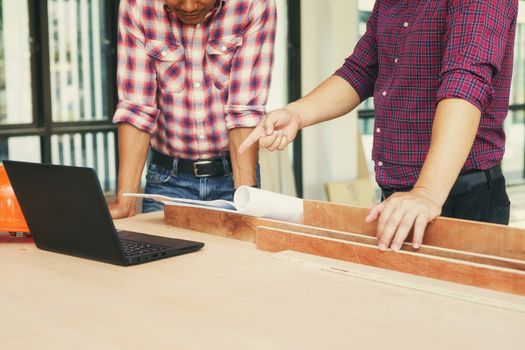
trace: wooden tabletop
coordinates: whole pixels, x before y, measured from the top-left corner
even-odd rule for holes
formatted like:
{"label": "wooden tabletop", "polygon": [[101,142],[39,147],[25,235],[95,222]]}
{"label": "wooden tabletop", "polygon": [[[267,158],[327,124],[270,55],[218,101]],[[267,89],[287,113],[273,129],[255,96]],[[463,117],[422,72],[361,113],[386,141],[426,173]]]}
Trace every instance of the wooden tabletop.
{"label": "wooden tabletop", "polygon": [[[205,248],[198,252],[130,267],[122,267],[44,251],[36,248],[30,239],[13,239],[8,234],[0,233],[0,349],[151,349],[157,347],[169,349],[477,349],[522,349],[525,342],[525,298],[521,297],[346,263],[340,263],[341,269],[325,269],[321,266],[334,266],[336,262],[291,252],[273,254],[256,250],[253,244],[176,228],[163,224],[162,213],[153,213],[118,221],[117,226],[123,229],[206,242]],[[499,306],[517,305],[515,311]],[[492,306],[478,300],[494,300]]]}

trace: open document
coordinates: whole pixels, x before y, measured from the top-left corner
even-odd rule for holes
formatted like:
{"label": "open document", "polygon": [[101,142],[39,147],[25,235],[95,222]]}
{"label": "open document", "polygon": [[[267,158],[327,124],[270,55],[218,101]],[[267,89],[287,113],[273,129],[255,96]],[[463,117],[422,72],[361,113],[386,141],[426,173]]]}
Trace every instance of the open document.
{"label": "open document", "polygon": [[143,194],[127,193],[124,195],[129,196],[153,199],[166,205],[174,205],[190,207],[196,207],[229,212],[295,223],[301,223],[303,214],[303,199],[246,186],[241,186],[235,192],[233,202],[224,200],[219,200],[205,201],[171,197],[153,194]]}

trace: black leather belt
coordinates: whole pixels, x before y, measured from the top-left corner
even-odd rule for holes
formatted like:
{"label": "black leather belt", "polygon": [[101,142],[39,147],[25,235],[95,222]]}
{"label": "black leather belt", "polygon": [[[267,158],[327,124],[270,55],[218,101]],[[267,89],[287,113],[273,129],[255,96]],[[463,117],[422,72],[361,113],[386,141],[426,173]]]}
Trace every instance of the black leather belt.
{"label": "black leather belt", "polygon": [[[449,194],[449,196],[455,196],[460,195],[469,191],[474,187],[485,184],[489,184],[503,176],[502,170],[500,164],[494,167],[486,170],[478,170],[461,174],[458,177]],[[386,198],[396,192],[404,192],[412,190],[412,186],[408,187],[400,188],[382,188],[383,198]]]}
{"label": "black leather belt", "polygon": [[485,184],[495,180],[499,178],[503,175],[502,170],[500,165],[495,166],[495,167],[482,171],[481,170],[477,171],[470,172],[459,175],[454,186],[460,183],[466,183],[472,186],[475,186]]}
{"label": "black leather belt", "polygon": [[[196,160],[191,160],[179,158],[174,162],[175,158],[170,156],[165,155],[155,150],[152,150],[151,164],[152,163],[167,169],[171,169],[175,171],[175,173],[188,174],[198,177],[205,177],[222,176],[231,173],[231,164],[230,157]],[[173,167],[176,162],[176,169]]]}

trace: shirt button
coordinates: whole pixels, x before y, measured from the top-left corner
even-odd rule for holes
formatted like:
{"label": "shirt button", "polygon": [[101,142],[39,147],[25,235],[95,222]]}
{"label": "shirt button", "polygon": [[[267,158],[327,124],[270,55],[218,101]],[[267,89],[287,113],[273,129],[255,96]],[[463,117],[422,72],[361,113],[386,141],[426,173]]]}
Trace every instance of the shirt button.
{"label": "shirt button", "polygon": [[409,23],[408,22],[404,22],[403,25],[406,29],[409,25]]}
{"label": "shirt button", "polygon": [[383,165],[383,162],[382,161],[378,161],[377,165],[380,167],[384,166]]}
{"label": "shirt button", "polygon": [[201,83],[199,82],[195,82],[194,85],[195,88],[200,88],[201,87]]}
{"label": "shirt button", "polygon": [[227,47],[223,45],[221,48],[221,51],[225,52],[226,50],[227,52]]}
{"label": "shirt button", "polygon": [[376,132],[379,133],[381,132],[381,129],[380,128],[376,128]]}
{"label": "shirt button", "polygon": [[386,96],[387,95],[387,91],[383,91],[382,94],[382,96]]}
{"label": "shirt button", "polygon": [[163,57],[167,55],[167,51],[166,50],[162,50],[164,51],[161,51],[161,56],[163,56]]}
{"label": "shirt button", "polygon": [[203,134],[202,134],[198,136],[200,138],[198,139],[204,140],[205,139],[205,135]]}
{"label": "shirt button", "polygon": [[394,63],[397,64],[398,62],[398,58],[395,58]]}

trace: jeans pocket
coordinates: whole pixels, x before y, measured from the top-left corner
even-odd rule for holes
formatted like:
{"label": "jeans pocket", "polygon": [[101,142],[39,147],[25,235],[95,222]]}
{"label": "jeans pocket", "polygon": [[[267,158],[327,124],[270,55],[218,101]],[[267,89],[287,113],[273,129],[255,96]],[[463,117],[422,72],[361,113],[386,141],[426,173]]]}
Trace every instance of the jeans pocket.
{"label": "jeans pocket", "polygon": [[491,200],[494,204],[494,206],[505,208],[510,206],[510,200],[507,193],[506,188],[506,181],[503,176],[498,179],[493,181],[491,185]]}
{"label": "jeans pocket", "polygon": [[165,183],[169,181],[171,177],[171,170],[164,168],[154,164],[149,164],[148,169],[146,177],[147,182],[151,184],[160,184]]}

